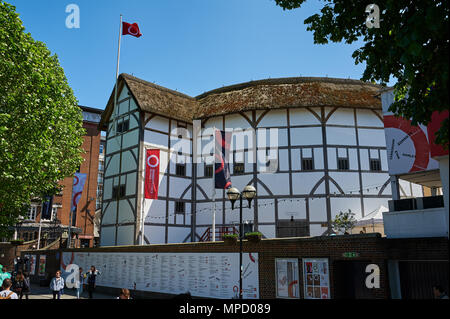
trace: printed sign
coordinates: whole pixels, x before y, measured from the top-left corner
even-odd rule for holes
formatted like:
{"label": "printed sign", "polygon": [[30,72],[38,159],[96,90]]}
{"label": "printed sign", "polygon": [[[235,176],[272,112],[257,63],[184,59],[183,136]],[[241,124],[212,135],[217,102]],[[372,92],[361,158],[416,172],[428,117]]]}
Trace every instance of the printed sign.
{"label": "printed sign", "polygon": [[303,271],[304,289],[305,299],[330,299],[329,276],[328,258],[321,258],[319,259],[303,259]]}
{"label": "printed sign", "polygon": [[300,298],[299,291],[299,286],[298,271],[299,273],[298,264],[298,259],[280,259],[276,258],[276,284],[277,298],[287,298],[291,299],[296,298]]}

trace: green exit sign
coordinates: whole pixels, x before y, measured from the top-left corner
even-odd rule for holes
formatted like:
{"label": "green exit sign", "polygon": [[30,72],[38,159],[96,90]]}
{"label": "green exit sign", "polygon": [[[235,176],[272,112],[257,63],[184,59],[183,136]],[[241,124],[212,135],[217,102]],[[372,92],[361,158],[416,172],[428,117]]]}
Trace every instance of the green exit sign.
{"label": "green exit sign", "polygon": [[355,252],[346,252],[342,254],[343,257],[348,258],[354,258],[359,257],[359,253]]}

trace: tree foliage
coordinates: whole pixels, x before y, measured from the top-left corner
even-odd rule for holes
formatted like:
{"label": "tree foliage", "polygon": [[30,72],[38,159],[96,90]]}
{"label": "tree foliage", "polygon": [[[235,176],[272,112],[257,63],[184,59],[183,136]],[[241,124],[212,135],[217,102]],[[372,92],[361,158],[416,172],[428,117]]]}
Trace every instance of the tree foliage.
{"label": "tree foliage", "polygon": [[353,229],[357,221],[354,217],[355,214],[351,212],[350,208],[348,211],[344,212],[340,211],[338,215],[333,219],[332,224],[334,231],[346,234],[349,230]]}
{"label": "tree foliage", "polygon": [[0,238],[9,235],[8,228],[16,223],[20,215],[25,215],[30,202],[34,198],[42,199],[47,194],[55,194],[58,189],[58,181],[73,174],[82,161],[81,155],[84,130],[82,126],[82,115],[73,92],[69,86],[63,70],[59,64],[57,56],[51,54],[43,42],[35,41],[25,30],[13,6],[0,0]]}
{"label": "tree foliage", "polygon": [[[313,31],[315,44],[325,44],[329,41],[351,43],[362,39],[365,45],[352,53],[356,64],[366,62],[366,68],[361,80],[387,84],[392,76],[398,80],[394,87],[396,99],[389,109],[397,115],[412,119],[414,125],[421,123],[427,126],[433,111],[442,111],[449,108],[449,90],[448,86],[449,66],[449,2],[441,0],[376,0],[349,1],[345,0],[326,0],[320,12],[309,17],[304,21],[308,31]],[[366,7],[371,4],[376,4],[380,11],[380,28],[370,28],[366,27]],[[448,117],[437,134],[436,142],[448,148]],[[283,9],[292,9],[299,8],[307,0],[274,0]]]}

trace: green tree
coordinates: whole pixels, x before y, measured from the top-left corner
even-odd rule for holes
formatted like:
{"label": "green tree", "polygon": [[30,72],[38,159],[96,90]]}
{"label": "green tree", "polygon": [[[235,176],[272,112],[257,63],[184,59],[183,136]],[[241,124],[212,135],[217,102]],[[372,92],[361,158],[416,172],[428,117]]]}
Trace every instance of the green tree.
{"label": "green tree", "polygon": [[353,229],[357,221],[354,217],[355,214],[351,212],[350,208],[348,211],[344,212],[340,211],[333,220],[332,222],[332,226],[334,230],[334,231],[346,234],[349,230]]}
{"label": "green tree", "polygon": [[[326,0],[320,12],[309,17],[304,21],[308,31],[313,31],[315,44],[326,44],[330,41],[352,43],[360,39],[366,44],[352,53],[356,64],[366,62],[366,68],[361,80],[387,84],[392,77],[397,79],[394,89],[395,101],[389,109],[397,115],[412,119],[413,124],[422,123],[427,126],[433,111],[449,110],[449,92],[448,83],[449,77],[449,1],[440,0],[421,0],[417,1],[403,0],[365,0],[359,1],[337,0]],[[367,28],[366,23],[366,7],[371,4],[375,4],[379,7],[380,19],[379,28]],[[448,148],[448,132],[449,124],[448,118],[443,123],[435,141]],[[283,9],[297,9],[307,0],[274,0]]]}
{"label": "green tree", "polygon": [[0,238],[10,236],[8,228],[16,223],[19,217],[25,215],[32,198],[42,199],[46,194],[55,194],[58,188],[58,181],[73,174],[82,161],[81,148],[84,132],[82,125],[82,115],[75,98],[56,56],[52,54],[42,42],[36,41],[25,30],[13,6],[0,0]]}

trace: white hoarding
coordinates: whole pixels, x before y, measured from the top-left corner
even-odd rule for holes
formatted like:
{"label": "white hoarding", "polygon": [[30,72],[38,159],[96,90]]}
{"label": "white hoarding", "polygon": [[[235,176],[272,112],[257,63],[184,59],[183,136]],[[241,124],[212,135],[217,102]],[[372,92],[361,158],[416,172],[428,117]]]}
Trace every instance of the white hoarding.
{"label": "white hoarding", "polygon": [[[172,294],[181,294],[189,291],[192,296],[226,299],[237,298],[239,291],[239,253],[97,253],[75,252],[64,252],[62,257],[61,269],[65,278],[68,274],[65,270],[68,264],[75,264],[83,268],[83,272],[87,272],[93,264],[102,273],[97,278],[96,284],[100,286]],[[259,299],[258,259],[258,253],[243,253],[243,298],[248,299]]]}

